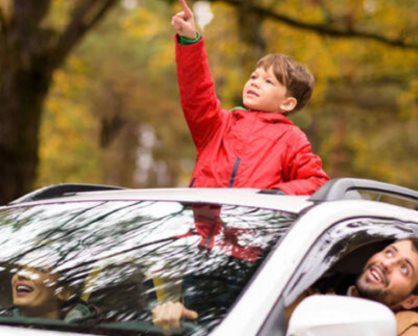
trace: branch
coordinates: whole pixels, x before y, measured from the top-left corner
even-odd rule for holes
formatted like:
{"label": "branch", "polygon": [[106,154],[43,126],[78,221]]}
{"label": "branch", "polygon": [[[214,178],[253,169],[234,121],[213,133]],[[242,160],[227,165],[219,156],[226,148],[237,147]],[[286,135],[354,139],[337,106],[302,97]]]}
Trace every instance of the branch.
{"label": "branch", "polygon": [[90,1],[80,0],[77,3],[71,15],[71,19],[63,32],[54,48],[51,49],[51,61],[56,66],[60,65],[71,51],[84,36],[91,29],[99,22],[112,7],[118,3],[118,0],[88,0]]}
{"label": "branch", "polygon": [[25,41],[29,40],[31,36],[36,35],[36,33],[40,31],[40,22],[44,19],[48,12],[51,4],[51,0],[40,0],[34,1],[18,0],[14,0],[12,14],[10,20],[10,26],[17,35],[17,36],[21,41]]}
{"label": "branch", "polygon": [[[414,43],[407,43],[404,39],[392,38],[371,32],[349,29],[337,29],[325,24],[321,24],[309,23],[297,20],[288,16],[273,12],[271,10],[255,5],[250,5],[249,8],[254,12],[265,18],[267,18],[282,22],[290,26],[300,29],[317,33],[323,35],[339,38],[360,38],[374,40],[387,45],[408,49],[413,49],[418,50],[418,44]],[[222,2],[237,7],[242,5],[242,0],[207,0],[211,2]]]}

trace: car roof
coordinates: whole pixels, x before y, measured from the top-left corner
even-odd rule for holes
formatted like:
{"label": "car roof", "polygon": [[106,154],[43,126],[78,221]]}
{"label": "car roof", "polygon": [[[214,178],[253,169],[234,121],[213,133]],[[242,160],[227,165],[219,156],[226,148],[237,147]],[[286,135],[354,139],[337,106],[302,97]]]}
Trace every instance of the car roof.
{"label": "car roof", "polygon": [[[10,207],[67,202],[114,201],[139,201],[144,200],[194,202],[218,204],[227,204],[267,208],[304,214],[298,218],[298,223],[291,228],[274,254],[270,256],[269,266],[260,270],[260,274],[275,274],[274,277],[265,278],[259,277],[251,284],[253,292],[245,293],[240,303],[245,307],[254,308],[254,302],[259,302],[267,309],[272,306],[263,301],[265,297],[275,298],[271,293],[269,286],[277,285],[281,281],[285,284],[286,278],[279,278],[275,271],[278,264],[282,270],[289,270],[303,258],[305,251],[301,246],[309,247],[316,238],[329,227],[342,219],[355,218],[366,215],[381,218],[390,218],[395,217],[400,220],[418,222],[418,212],[393,205],[388,205],[365,199],[355,192],[365,190],[385,194],[393,195],[410,200],[418,204],[418,191],[375,181],[345,178],[334,180],[328,183],[312,196],[292,196],[280,194],[273,190],[265,191],[256,189],[212,188],[178,188],[156,189],[128,189],[112,186],[72,185],[57,185],[40,189],[21,198],[11,203]],[[245,310],[246,315],[241,311],[237,314],[230,314],[218,328],[213,331],[214,335],[228,335],[240,322],[242,330],[250,331],[249,323],[258,328],[254,321],[260,319],[259,323],[263,323],[264,315],[262,307],[258,310],[260,317],[253,316],[254,309]],[[244,317],[244,321],[251,321],[247,324],[242,322]],[[257,301],[254,297],[262,299]]]}
{"label": "car roof", "polygon": [[157,188],[151,189],[125,189],[75,192],[65,193],[62,196],[36,200],[24,199],[17,202],[12,202],[12,205],[44,204],[48,203],[90,201],[139,201],[143,200],[152,201],[172,201],[202,203],[239,205],[273,209],[295,213],[298,213],[304,209],[313,205],[313,202],[308,200],[309,196],[295,196],[283,195],[257,189],[243,188],[245,189],[217,188]]}
{"label": "car roof", "polygon": [[155,189],[129,189],[116,186],[81,184],[58,184],[36,190],[10,203],[9,206],[20,205],[27,203],[34,204],[79,201],[95,201],[128,200],[137,201],[144,200],[167,201],[194,202],[260,207],[297,213],[315,204],[350,199],[365,200],[360,192],[370,192],[376,196],[375,201],[382,201],[382,195],[404,201],[412,202],[412,208],[418,209],[418,191],[395,185],[366,179],[350,178],[336,178],[327,183],[311,196],[297,196],[285,195],[279,190],[263,190],[247,188],[177,188]]}

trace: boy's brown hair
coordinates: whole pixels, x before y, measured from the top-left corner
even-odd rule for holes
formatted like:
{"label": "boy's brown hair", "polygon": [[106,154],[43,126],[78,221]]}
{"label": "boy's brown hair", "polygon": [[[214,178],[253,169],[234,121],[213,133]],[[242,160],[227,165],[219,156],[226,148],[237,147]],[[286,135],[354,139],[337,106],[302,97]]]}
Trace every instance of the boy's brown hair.
{"label": "boy's brown hair", "polygon": [[297,101],[295,108],[290,113],[295,112],[303,108],[310,98],[312,94],[314,85],[314,78],[310,71],[304,65],[297,62],[289,56],[281,54],[268,54],[262,58],[257,62],[256,67],[261,67],[266,70],[273,66],[273,71],[278,81],[287,88],[287,96],[294,97]]}

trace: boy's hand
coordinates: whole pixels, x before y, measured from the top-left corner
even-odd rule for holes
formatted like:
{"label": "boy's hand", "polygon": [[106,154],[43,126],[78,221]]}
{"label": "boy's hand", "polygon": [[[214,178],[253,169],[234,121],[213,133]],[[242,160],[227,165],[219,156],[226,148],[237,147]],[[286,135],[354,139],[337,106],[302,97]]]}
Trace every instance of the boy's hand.
{"label": "boy's hand", "polygon": [[188,39],[192,40],[196,38],[196,29],[192,10],[188,6],[186,0],[179,0],[183,10],[172,17],[171,23],[175,30],[177,34]]}
{"label": "boy's hand", "polygon": [[165,331],[166,335],[167,334],[178,332],[181,330],[181,320],[184,319],[194,320],[197,319],[198,315],[195,311],[187,309],[184,305],[179,302],[169,302],[156,306],[152,312],[152,319],[153,323]]}

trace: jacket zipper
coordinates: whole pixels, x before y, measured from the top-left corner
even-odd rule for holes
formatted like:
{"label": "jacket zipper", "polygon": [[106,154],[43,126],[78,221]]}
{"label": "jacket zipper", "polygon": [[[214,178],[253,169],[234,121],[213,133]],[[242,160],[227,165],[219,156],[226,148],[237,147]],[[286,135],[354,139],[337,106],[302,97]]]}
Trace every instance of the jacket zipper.
{"label": "jacket zipper", "polygon": [[238,156],[237,158],[234,165],[230,180],[228,186],[228,188],[230,188],[232,187],[237,174],[238,168],[240,163],[240,159]]}
{"label": "jacket zipper", "polygon": [[193,177],[189,185],[189,188],[192,188],[195,182],[195,178]]}
{"label": "jacket zipper", "polygon": [[207,255],[210,251],[210,245],[211,241],[214,236],[214,234],[213,233],[216,227],[216,225],[214,225],[207,238],[204,245],[208,252],[207,251]]}
{"label": "jacket zipper", "polygon": [[[214,236],[214,232],[216,228],[216,223],[214,223],[214,224],[208,235],[208,237],[206,238],[204,246],[208,251],[207,253],[209,254],[210,248],[210,244]],[[224,223],[219,216],[219,221],[221,226],[224,228],[225,228],[225,224]]]}
{"label": "jacket zipper", "polygon": [[[228,189],[232,187],[237,174],[238,168],[240,163],[240,159],[238,156],[235,162],[233,169],[230,180],[228,185]],[[214,235],[213,233],[215,228],[216,227],[213,227],[206,240],[204,245],[206,249],[210,250],[209,247],[209,246]],[[191,185],[191,187],[194,182],[194,180],[193,178]],[[221,225],[223,224],[221,220]]]}

